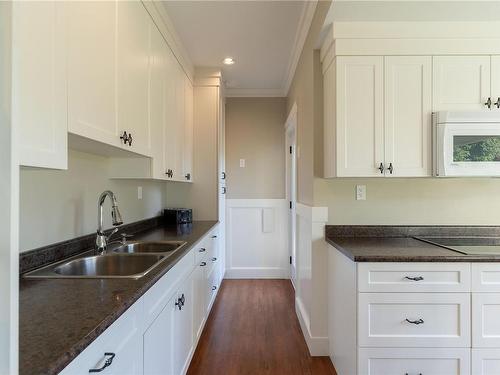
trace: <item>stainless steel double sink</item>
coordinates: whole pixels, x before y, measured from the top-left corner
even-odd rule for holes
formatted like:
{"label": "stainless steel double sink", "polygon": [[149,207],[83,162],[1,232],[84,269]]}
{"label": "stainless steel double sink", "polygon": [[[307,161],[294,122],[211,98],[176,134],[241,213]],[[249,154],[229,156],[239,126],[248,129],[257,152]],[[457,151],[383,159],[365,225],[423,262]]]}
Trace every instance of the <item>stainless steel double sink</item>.
{"label": "stainless steel double sink", "polygon": [[105,255],[92,255],[91,252],[58,262],[24,274],[23,277],[28,278],[128,278],[137,279],[142,277],[180,250],[187,243],[180,241],[135,241],[131,242],[121,243],[118,246],[110,247]]}

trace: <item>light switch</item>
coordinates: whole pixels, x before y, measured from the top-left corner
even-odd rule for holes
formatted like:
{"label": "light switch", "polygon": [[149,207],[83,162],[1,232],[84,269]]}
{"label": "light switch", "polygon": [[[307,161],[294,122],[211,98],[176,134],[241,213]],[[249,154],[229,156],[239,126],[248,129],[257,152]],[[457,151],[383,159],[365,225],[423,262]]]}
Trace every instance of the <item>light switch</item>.
{"label": "light switch", "polygon": [[356,185],[356,200],[366,200],[366,185]]}
{"label": "light switch", "polygon": [[138,200],[142,200],[143,196],[143,193],[142,186],[138,186],[137,191],[137,196]]}
{"label": "light switch", "polygon": [[240,159],[240,163],[239,161],[240,168],[245,168],[246,160],[244,159]]}

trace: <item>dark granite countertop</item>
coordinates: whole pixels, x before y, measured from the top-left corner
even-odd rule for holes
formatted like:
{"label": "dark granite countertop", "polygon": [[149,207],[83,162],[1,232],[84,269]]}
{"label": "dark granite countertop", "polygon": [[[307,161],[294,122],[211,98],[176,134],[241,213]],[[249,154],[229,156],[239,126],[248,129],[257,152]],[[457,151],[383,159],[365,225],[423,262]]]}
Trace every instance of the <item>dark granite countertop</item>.
{"label": "dark granite countertop", "polygon": [[47,279],[31,280],[21,279],[19,301],[19,350],[20,354],[19,371],[20,375],[47,374],[57,374],[91,343],[184,256],[188,253],[197,242],[216,225],[217,221],[202,221],[192,223],[190,233],[180,235],[176,226],[160,226],[135,235],[134,240],[184,240],[188,244],[167,262],[161,264],[140,279]]}
{"label": "dark granite countertop", "polygon": [[486,236],[498,236],[499,227],[441,227],[419,226],[415,227],[399,226],[327,226],[325,232],[325,240],[355,262],[500,262],[500,255],[466,255],[446,248],[413,238],[413,236],[423,236],[430,235],[430,237],[467,235]]}

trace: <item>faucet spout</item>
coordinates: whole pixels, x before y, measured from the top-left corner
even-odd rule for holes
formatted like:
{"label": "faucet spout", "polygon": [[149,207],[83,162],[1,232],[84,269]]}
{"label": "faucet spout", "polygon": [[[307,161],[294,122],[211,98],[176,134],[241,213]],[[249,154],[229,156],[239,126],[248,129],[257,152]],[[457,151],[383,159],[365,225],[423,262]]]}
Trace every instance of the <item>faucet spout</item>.
{"label": "faucet spout", "polygon": [[115,195],[112,191],[106,190],[100,196],[98,200],[98,216],[97,221],[98,223],[96,241],[96,250],[98,254],[102,254],[106,250],[108,237],[104,235],[103,228],[103,206],[106,196],[110,198],[112,206],[111,211],[112,223],[115,227],[123,224],[123,220],[120,212],[118,207],[117,200]]}

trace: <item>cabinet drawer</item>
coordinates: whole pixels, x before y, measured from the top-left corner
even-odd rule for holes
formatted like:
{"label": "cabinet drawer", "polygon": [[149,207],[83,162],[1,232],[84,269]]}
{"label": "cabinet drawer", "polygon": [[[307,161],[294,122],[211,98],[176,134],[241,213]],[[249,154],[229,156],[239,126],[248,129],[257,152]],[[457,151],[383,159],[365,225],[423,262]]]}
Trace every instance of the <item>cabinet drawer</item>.
{"label": "cabinet drawer", "polygon": [[496,293],[472,293],[472,347],[500,347],[500,294]]}
{"label": "cabinet drawer", "polygon": [[406,374],[411,375],[417,374],[428,375],[465,375],[470,374],[470,349],[444,348],[416,348],[412,349],[406,348],[363,348],[359,350],[358,363],[358,375],[402,375]]}
{"label": "cabinet drawer", "polygon": [[359,293],[358,331],[358,338],[359,346],[371,347],[375,346],[430,347],[470,347],[470,295],[466,293],[413,293],[409,294],[393,293]]}
{"label": "cabinet drawer", "polygon": [[500,292],[500,263],[472,263],[472,292]]}
{"label": "cabinet drawer", "polygon": [[181,282],[193,269],[194,250],[192,250],[187,254],[145,293],[144,298],[144,320],[145,328],[151,324],[161,311],[173,294],[179,282]]}
{"label": "cabinet drawer", "polygon": [[59,374],[62,375],[88,375],[90,369],[97,369],[103,367],[105,361],[112,356],[104,353],[110,353],[114,354],[112,362],[103,373],[110,375],[133,375],[142,374],[142,327],[140,323],[140,318],[142,315],[142,298],[136,302],[79,355]]}
{"label": "cabinet drawer", "polygon": [[496,375],[500,374],[500,349],[472,349],[472,363],[471,363],[473,375]]}
{"label": "cabinet drawer", "polygon": [[470,264],[466,263],[387,263],[362,263],[358,264],[358,290],[361,292],[465,292],[470,291]]}
{"label": "cabinet drawer", "polygon": [[208,255],[209,250],[207,247],[206,239],[204,239],[198,244],[194,247],[195,261],[195,265],[199,265],[202,261],[206,262],[209,254]]}

